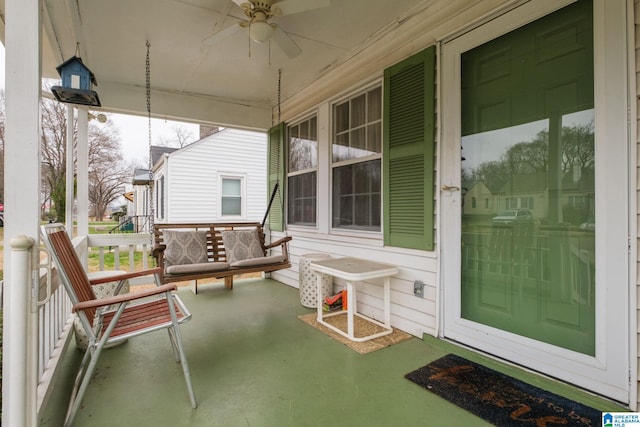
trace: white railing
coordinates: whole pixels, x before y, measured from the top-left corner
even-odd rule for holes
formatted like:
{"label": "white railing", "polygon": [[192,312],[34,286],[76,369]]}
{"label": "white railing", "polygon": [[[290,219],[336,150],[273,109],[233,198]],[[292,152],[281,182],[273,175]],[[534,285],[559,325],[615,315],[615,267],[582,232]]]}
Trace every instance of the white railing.
{"label": "white railing", "polygon": [[99,269],[104,271],[104,266],[105,254],[112,252],[114,255],[114,269],[120,269],[120,254],[123,248],[128,251],[128,263],[127,268],[130,272],[135,269],[134,264],[135,253],[142,252],[142,268],[148,268],[148,259],[151,243],[149,233],[123,233],[121,234],[96,234],[87,236],[87,246],[93,251],[97,251],[99,255]]}
{"label": "white railing", "polygon": [[[151,242],[149,233],[124,233],[120,234],[96,234],[87,236],[86,243],[83,251],[79,251],[80,255],[98,254],[98,264],[97,269],[101,271],[105,270],[105,261],[108,254],[112,254],[113,258],[113,269],[132,271],[138,269],[145,269],[149,268],[149,259]],[[132,285],[151,282],[148,279],[143,278],[131,281]],[[140,268],[136,268],[136,257],[141,258]],[[122,252],[126,253],[126,256],[122,257]],[[96,269],[93,266],[90,270]]]}
{"label": "white railing", "polygon": [[[74,316],[71,312],[71,303],[57,276],[54,271],[51,280],[51,298],[38,308],[38,346],[37,350],[38,374],[37,409],[38,413],[53,389],[52,385],[55,380],[55,374],[69,346],[71,340]],[[114,255],[113,269],[135,270],[136,258],[141,259],[141,268],[148,268],[151,243],[148,233],[126,233],[124,234],[107,234],[89,235],[85,237],[77,237],[73,239],[74,246],[81,259],[88,260],[88,254],[98,254],[98,262],[97,269],[104,271],[108,256]],[[40,300],[44,300],[46,296],[46,279],[40,279]],[[144,277],[137,282],[132,282],[131,285],[150,283]],[[122,253],[126,254],[121,262]]]}
{"label": "white railing", "polygon": [[[59,281],[58,277],[54,274],[51,278],[51,294],[49,300],[38,307],[38,337],[37,358],[38,372],[37,407],[38,413],[48,395],[52,381],[69,344],[74,317],[71,312],[71,303],[64,288]],[[46,281],[40,279],[40,300],[46,300]]]}

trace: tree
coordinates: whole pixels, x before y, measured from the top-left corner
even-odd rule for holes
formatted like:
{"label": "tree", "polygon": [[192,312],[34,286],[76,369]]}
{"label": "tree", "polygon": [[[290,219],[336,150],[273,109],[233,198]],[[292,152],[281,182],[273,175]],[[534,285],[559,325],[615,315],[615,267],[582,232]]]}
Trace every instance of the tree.
{"label": "tree", "polygon": [[47,204],[51,207],[50,218],[60,222],[64,221],[66,198],[66,181],[67,133],[67,109],[62,103],[46,99],[42,100],[42,140],[41,144],[42,166],[42,213],[45,214]]}
{"label": "tree", "polygon": [[[48,203],[51,207],[50,218],[59,221],[64,221],[66,200],[67,114],[67,109],[65,105],[52,100],[43,99],[42,106],[42,144],[41,151],[42,155],[43,203],[43,213]],[[119,196],[119,192],[126,176],[122,163],[122,158],[119,133],[109,122],[103,126],[90,121],[88,127],[88,143],[89,203],[97,218],[101,221],[109,204]],[[74,122],[74,152],[77,145],[77,126]]]}
{"label": "tree", "polygon": [[[515,175],[531,175],[548,172],[550,165],[549,132],[545,130],[540,132],[530,141],[519,142],[513,145],[496,160],[482,163],[471,171],[465,170],[465,177],[469,178],[474,181],[483,181],[492,192],[497,192]],[[578,168],[583,174],[594,170],[594,130],[593,121],[585,124],[572,126],[563,126],[562,131],[562,137],[559,148],[560,150],[558,170],[561,176],[571,173]]]}
{"label": "tree", "polygon": [[100,126],[90,124],[89,129],[89,202],[97,221],[102,221],[109,205],[121,195],[123,184],[130,175],[131,170],[123,165],[123,161],[118,130],[112,127]]}
{"label": "tree", "polygon": [[160,139],[160,145],[168,147],[176,146],[182,148],[194,142],[194,136],[188,129],[181,125],[178,124],[171,127],[174,132],[174,137],[168,140],[163,138]]}

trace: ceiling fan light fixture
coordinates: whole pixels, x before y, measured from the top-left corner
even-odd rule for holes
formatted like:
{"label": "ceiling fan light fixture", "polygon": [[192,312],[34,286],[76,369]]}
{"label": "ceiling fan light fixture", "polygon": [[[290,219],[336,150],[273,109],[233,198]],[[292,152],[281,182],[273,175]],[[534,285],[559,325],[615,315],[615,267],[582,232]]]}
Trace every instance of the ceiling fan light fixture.
{"label": "ceiling fan light fixture", "polygon": [[266,22],[262,21],[257,21],[251,23],[249,28],[250,38],[254,41],[258,43],[263,43],[269,40],[273,33],[274,29],[271,25]]}

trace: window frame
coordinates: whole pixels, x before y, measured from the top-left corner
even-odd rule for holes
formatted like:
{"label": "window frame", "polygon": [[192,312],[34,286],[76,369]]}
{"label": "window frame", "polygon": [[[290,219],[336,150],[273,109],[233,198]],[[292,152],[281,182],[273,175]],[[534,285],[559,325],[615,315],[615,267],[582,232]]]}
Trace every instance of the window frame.
{"label": "window frame", "polygon": [[[220,172],[218,175],[218,189],[219,189],[217,197],[218,202],[217,204],[218,218],[229,220],[236,220],[245,219],[246,215],[246,174],[237,174]],[[223,184],[224,180],[233,180],[240,181],[240,215],[227,215],[223,214],[223,199],[226,197],[223,193]]]}
{"label": "window frame", "polygon": [[[331,233],[362,235],[367,234],[378,237],[382,237],[384,220],[383,166],[384,102],[384,86],[381,78],[359,87],[330,102],[329,107],[330,131],[328,144],[329,162],[329,186],[328,191],[330,208],[328,212],[328,223]],[[380,187],[378,193],[380,201],[378,205],[379,226],[377,230],[364,226],[335,226],[333,221],[334,199],[334,170],[342,167],[365,163],[378,160],[380,171]],[[369,111],[369,103],[365,104],[367,108],[365,112],[365,123],[353,128],[349,127],[341,133],[350,132],[358,128],[366,128],[375,122],[380,124],[378,145],[379,152],[359,157],[342,160],[334,160],[333,148],[336,140],[337,130],[336,108],[376,89],[380,91],[380,114],[376,120],[369,121],[368,115]],[[349,111],[350,119],[352,110],[350,105]]]}

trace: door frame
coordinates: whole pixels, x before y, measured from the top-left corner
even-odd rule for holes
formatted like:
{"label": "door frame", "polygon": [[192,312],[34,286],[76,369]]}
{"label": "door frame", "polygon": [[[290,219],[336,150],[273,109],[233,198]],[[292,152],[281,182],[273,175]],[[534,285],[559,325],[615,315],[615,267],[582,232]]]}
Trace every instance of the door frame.
{"label": "door frame", "polygon": [[[636,99],[630,99],[633,86],[628,83],[633,74],[626,57],[633,51],[619,48],[633,43],[633,32],[629,27],[627,8],[634,5],[624,0],[594,0],[594,51],[596,163],[596,249],[596,271],[596,357],[584,355],[463,319],[460,314],[461,213],[461,192],[442,189],[460,188],[460,113],[461,107],[460,84],[460,54],[569,4],[574,0],[533,0],[452,39],[440,41],[439,96],[441,107],[439,168],[441,189],[439,198],[440,240],[440,309],[442,313],[439,335],[623,402],[635,406],[636,394],[635,388],[637,357],[636,343],[635,250],[631,249],[631,236],[636,236],[635,145],[627,116]],[[610,210],[609,206],[622,206],[620,210]],[[613,283],[621,286],[606,286]]]}

